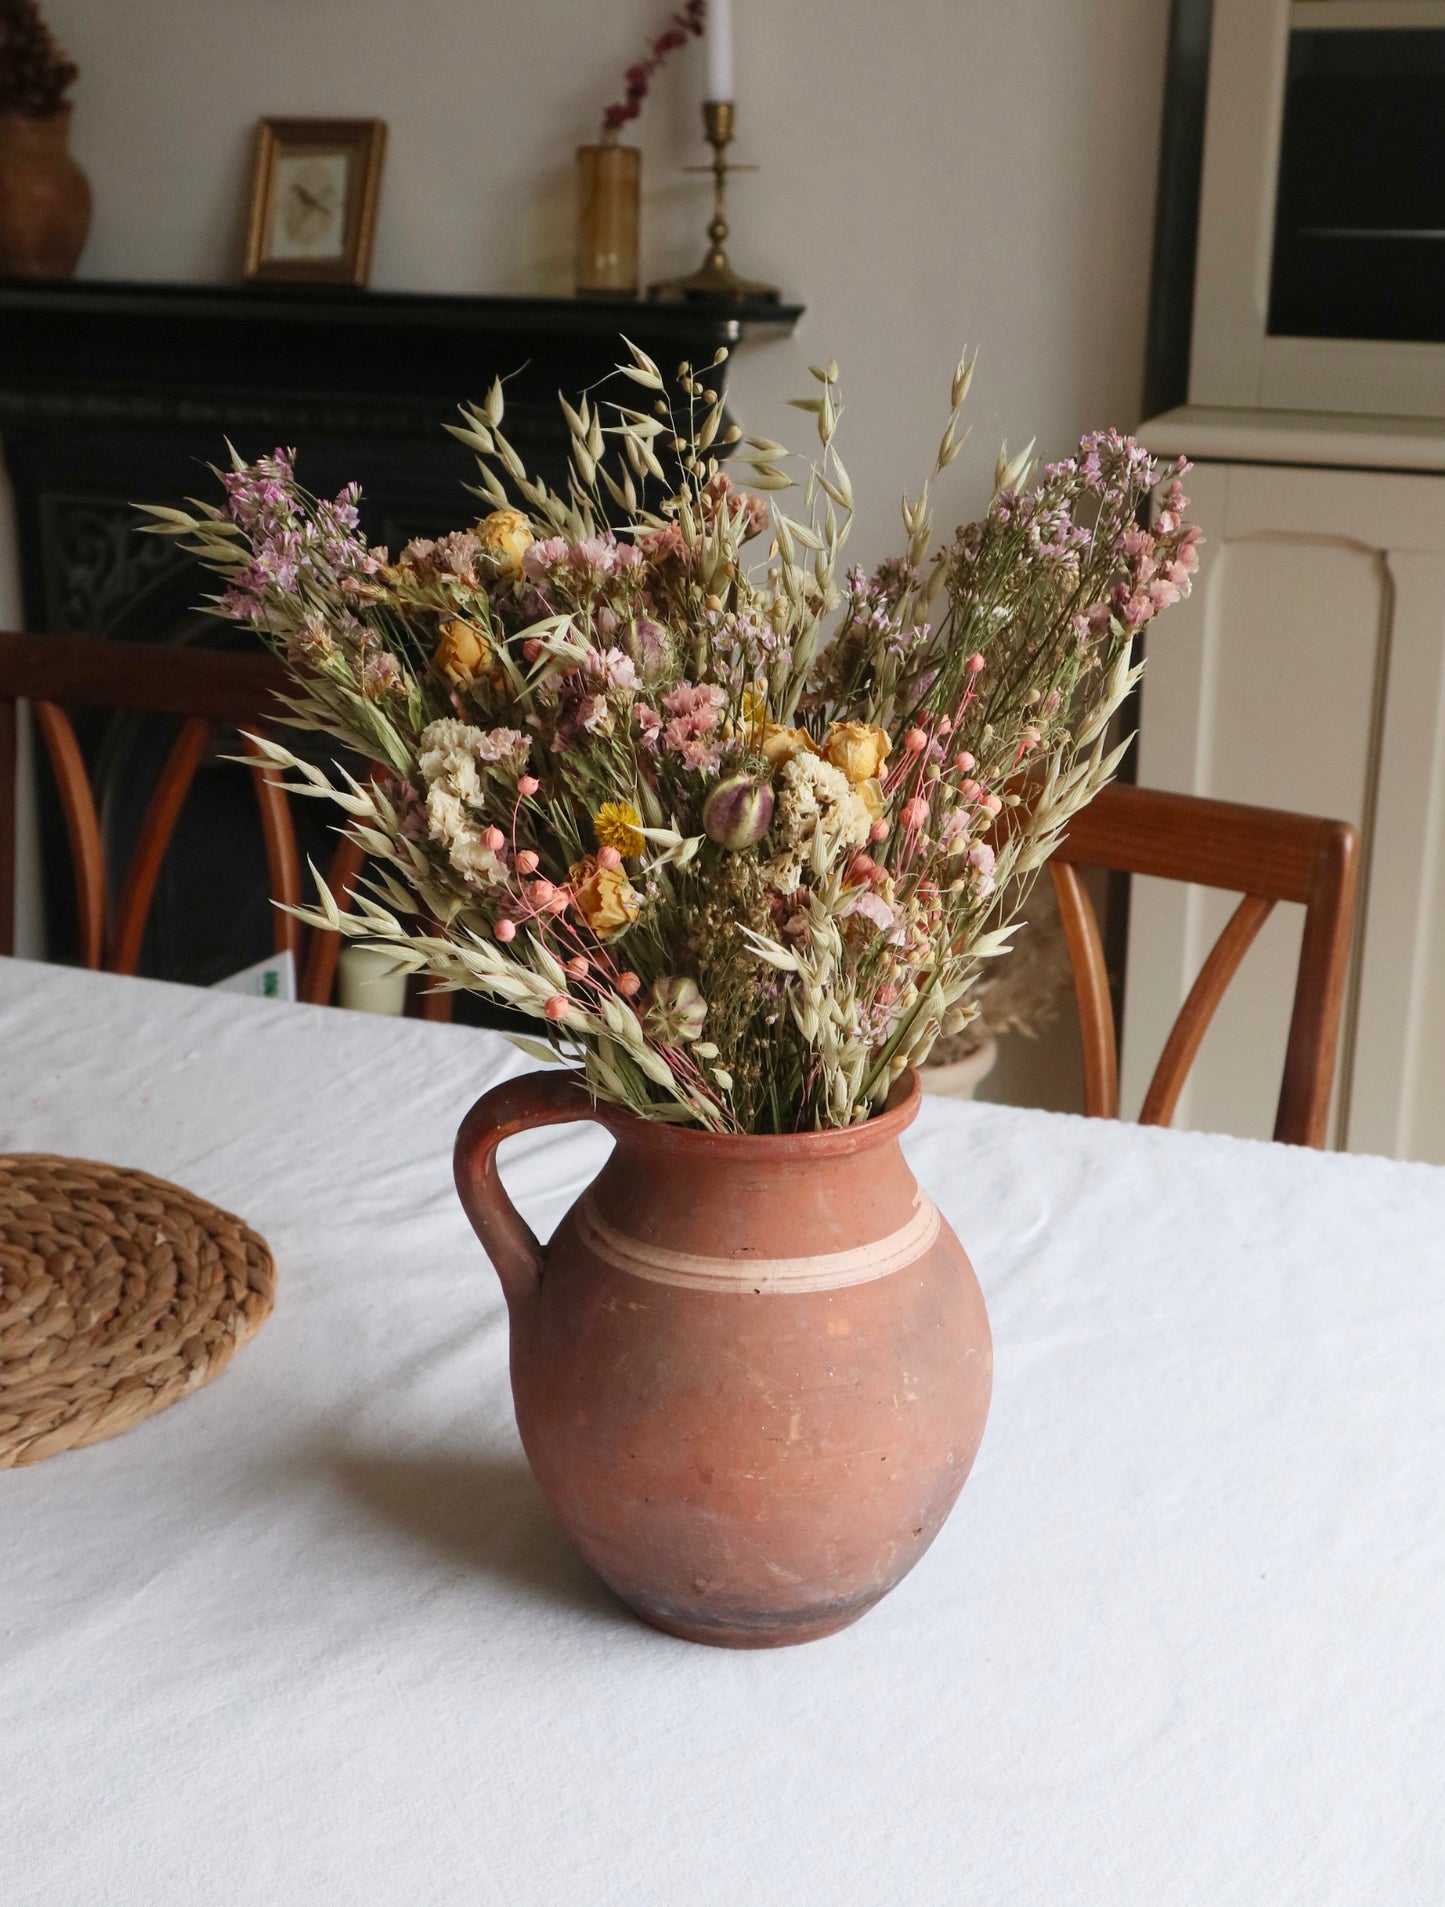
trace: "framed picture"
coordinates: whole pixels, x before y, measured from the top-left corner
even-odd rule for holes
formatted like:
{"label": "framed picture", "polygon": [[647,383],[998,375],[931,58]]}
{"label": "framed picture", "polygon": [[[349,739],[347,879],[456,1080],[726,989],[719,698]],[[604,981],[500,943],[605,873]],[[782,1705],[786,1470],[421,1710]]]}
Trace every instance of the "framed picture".
{"label": "framed picture", "polygon": [[386,131],[384,121],[264,119],[258,125],[252,184],[245,271],[246,280],[364,285],[368,276]]}

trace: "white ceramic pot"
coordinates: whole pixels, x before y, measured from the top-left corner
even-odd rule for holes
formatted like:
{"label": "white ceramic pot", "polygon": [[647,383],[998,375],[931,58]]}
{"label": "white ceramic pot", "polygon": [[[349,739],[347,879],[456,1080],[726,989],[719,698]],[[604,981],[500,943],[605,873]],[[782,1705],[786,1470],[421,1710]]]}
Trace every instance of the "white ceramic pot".
{"label": "white ceramic pot", "polygon": [[919,1072],[924,1094],[970,1099],[994,1065],[998,1051],[996,1038],[990,1035],[974,1052],[965,1058],[939,1065],[926,1064]]}
{"label": "white ceramic pot", "polygon": [[406,972],[397,968],[390,953],[353,943],[345,943],[340,951],[338,961],[338,992],[340,1004],[346,1008],[396,1017],[404,1015],[406,1002]]}

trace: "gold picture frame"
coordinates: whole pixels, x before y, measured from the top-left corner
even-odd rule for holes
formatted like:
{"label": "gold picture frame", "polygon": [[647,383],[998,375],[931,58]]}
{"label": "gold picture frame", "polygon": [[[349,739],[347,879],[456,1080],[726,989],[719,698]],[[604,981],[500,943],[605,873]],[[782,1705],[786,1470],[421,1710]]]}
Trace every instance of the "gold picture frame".
{"label": "gold picture frame", "polygon": [[383,120],[267,119],[258,122],[253,169],[244,276],[248,281],[364,285],[368,279],[387,127]]}

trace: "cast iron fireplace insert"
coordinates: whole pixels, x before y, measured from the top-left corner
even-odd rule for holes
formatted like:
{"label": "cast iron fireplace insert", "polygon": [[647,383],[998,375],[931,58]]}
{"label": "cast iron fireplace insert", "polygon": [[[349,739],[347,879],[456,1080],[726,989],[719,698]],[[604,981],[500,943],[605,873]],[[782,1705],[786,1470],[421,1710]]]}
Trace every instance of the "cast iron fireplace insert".
{"label": "cast iron fireplace insert", "polygon": [[[624,332],[669,371],[684,359],[701,364],[758,328],[791,328],[798,307],[719,307],[560,299],[478,298],[283,286],[205,286],[0,281],[0,442],[15,494],[25,626],[40,633],[82,632],[114,640],[231,645],[255,639],[196,610],[215,582],[166,540],[140,535],[134,504],[216,494],[208,465],[225,461],[227,438],[248,460],[281,444],[299,448],[298,473],[309,489],[330,495],[354,477],[362,482],[364,534],[392,548],[465,520],[475,468],[469,453],[442,429],[463,402],[481,400],[494,375],[506,379],[508,434],[531,465],[554,484],[562,481],[566,438],[556,398],[596,386],[618,362]],[[263,957],[272,947],[265,859],[245,772],[226,760],[235,745],[222,737],[197,780],[160,879],[140,966],[150,976],[206,985]],[[100,801],[112,875],[122,866],[175,727],[164,719],[121,716],[83,726],[82,740]],[[73,959],[76,945],[70,869],[56,804],[42,788],[42,863],[47,957]],[[316,804],[302,804],[303,849],[326,861],[332,822]]]}

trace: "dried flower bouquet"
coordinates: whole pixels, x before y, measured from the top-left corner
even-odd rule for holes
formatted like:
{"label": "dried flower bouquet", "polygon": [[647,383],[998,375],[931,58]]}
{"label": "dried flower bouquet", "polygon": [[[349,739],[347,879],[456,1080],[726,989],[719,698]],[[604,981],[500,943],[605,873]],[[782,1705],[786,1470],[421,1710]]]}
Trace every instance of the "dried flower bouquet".
{"label": "dried flower bouquet", "polygon": [[[838,570],[854,499],[836,444],[837,366],[816,369],[812,412],[821,444],[795,516],[756,493],[791,488],[782,444],[751,438],[729,460],[751,474],[738,488],[715,453],[738,439],[706,374],[683,367],[674,391],[648,356],[630,346],[631,404],[565,406],[572,470],[565,496],[532,479],[504,434],[501,386],[454,431],[477,452],[488,513],[473,527],[390,554],[359,537],[355,487],[326,502],[299,489],[289,452],[223,472],[226,504],[151,514],[226,580],[215,607],[256,627],[294,667],[294,721],[339,739],[377,766],[369,781],[327,776],[275,743],[268,752],[301,790],[335,799],[375,870],[348,912],[324,888],[308,919],[391,951],[402,966],[534,1015],[549,1050],[577,1065],[593,1095],[652,1117],[735,1132],[783,1132],[863,1121],[938,1038],[967,1024],[979,964],[1003,954],[1024,897],[1067,822],[1117,767],[1107,727],[1135,679],[1133,639],[1157,611],[1187,593],[1198,556],[1176,473],[1148,529],[1140,519],[1160,475],[1145,450],[1109,431],[1030,480],[1030,454],[1000,465],[991,508],[930,559],[930,481],[903,510],[908,549],[869,575]],[[973,365],[959,364],[936,470],[953,462]]]}

